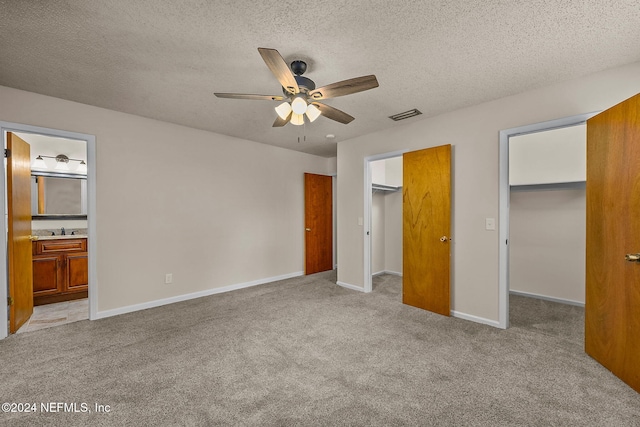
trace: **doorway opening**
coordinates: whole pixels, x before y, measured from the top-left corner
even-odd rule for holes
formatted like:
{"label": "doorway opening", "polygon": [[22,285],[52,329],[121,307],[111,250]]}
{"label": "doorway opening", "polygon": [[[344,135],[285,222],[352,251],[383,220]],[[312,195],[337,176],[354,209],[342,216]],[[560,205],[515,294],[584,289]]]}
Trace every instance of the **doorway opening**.
{"label": "doorway opening", "polygon": [[[26,332],[82,319],[94,319],[97,311],[96,276],[96,248],[95,213],[96,207],[95,186],[95,137],[91,135],[5,122],[0,122],[5,148],[10,134],[28,145],[31,157],[28,161],[31,178],[31,203],[26,208],[31,214],[26,222],[30,227],[32,278],[33,287],[31,293],[33,313],[17,332]],[[11,297],[7,271],[8,263],[3,263],[0,286],[6,296]],[[0,255],[7,259],[7,226],[12,227],[11,223],[5,223],[4,245],[0,245]],[[10,310],[3,303],[0,313],[5,319],[10,319]],[[6,180],[0,187],[4,193],[3,204],[8,199]],[[0,329],[0,339],[5,338],[10,332],[9,327]],[[7,179],[7,165],[5,160],[4,170],[0,175],[2,180]]]}
{"label": "doorway opening", "polygon": [[[371,208],[371,231],[370,235],[371,251],[372,291],[380,284],[390,281],[397,283],[402,274],[402,174],[403,160],[402,155],[370,162],[372,184],[369,191],[372,199]],[[398,276],[395,278],[381,277],[385,275]]]}
{"label": "doorway opening", "polygon": [[[364,161],[365,181],[364,190],[364,216],[363,220],[364,234],[364,293],[373,292],[373,276],[378,274],[387,273],[398,276],[402,276],[402,155],[409,150],[404,150],[366,157]],[[389,216],[383,215],[381,211],[386,210],[386,204],[389,204]],[[388,240],[390,247],[385,246]],[[387,167],[390,169],[387,177]],[[388,200],[385,195],[389,195]]]}
{"label": "doorway opening", "polygon": [[[451,263],[452,181],[452,145],[448,144],[413,151],[365,159],[365,234],[365,291],[371,292],[372,288],[371,270],[372,264],[372,185],[374,161],[391,158],[402,154],[402,168],[389,168],[390,171],[397,170],[396,176],[402,170],[402,182],[385,180],[385,187],[397,187],[400,183],[402,188],[401,209],[402,227],[400,234],[402,243],[402,303],[446,316],[451,316]],[[393,165],[393,161],[385,161],[385,166]]]}
{"label": "doorway opening", "polygon": [[[558,260],[551,258],[550,250],[545,250],[541,245],[547,235],[547,244],[553,245],[552,239],[558,239],[558,233],[554,234],[554,227],[560,227],[568,237],[567,241],[574,246],[580,246],[583,237],[579,228],[580,216],[574,213],[584,205],[584,182],[574,179],[549,176],[549,169],[546,164],[536,164],[533,153],[521,148],[532,142],[540,144],[544,132],[553,131],[564,138],[572,133],[581,132],[580,126],[585,124],[586,120],[598,113],[592,113],[500,131],[500,193],[499,216],[500,220],[499,235],[499,327],[505,329],[509,327],[509,304],[510,294],[532,297],[577,305],[584,301],[584,290],[576,289],[575,284],[579,277],[550,290],[547,282],[534,279],[541,279],[540,273],[554,275],[553,270],[562,271],[557,265]],[[517,156],[510,155],[510,141],[520,144],[518,153],[527,165],[523,173]],[[544,149],[536,148],[542,155],[542,162],[555,161],[551,155],[557,147],[550,139],[551,151],[544,153]],[[537,266],[522,259],[528,249],[539,258]],[[578,264],[574,271],[580,270],[580,262],[584,263],[584,251],[578,255],[572,252],[574,264]],[[512,258],[511,251],[517,251],[517,255]],[[531,274],[530,268],[537,269],[535,274]],[[556,276],[555,283],[564,279]],[[562,165],[558,165],[558,170],[563,170]]]}

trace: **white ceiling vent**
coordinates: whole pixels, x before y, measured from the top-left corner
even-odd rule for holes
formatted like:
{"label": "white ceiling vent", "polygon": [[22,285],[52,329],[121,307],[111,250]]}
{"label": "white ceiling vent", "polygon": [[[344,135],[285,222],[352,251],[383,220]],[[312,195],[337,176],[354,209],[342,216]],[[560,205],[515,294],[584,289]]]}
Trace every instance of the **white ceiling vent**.
{"label": "white ceiling vent", "polygon": [[388,117],[394,121],[398,121],[406,119],[422,114],[419,110],[415,109],[411,110],[390,116]]}

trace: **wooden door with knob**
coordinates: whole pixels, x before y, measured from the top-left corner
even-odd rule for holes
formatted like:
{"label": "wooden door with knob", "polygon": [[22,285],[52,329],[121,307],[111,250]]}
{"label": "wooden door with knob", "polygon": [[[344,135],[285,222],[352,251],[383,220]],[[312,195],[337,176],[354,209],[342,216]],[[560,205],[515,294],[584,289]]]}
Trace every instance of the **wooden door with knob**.
{"label": "wooden door with knob", "polygon": [[32,215],[31,208],[31,180],[30,145],[13,133],[7,132],[7,141],[8,156],[7,163],[8,242],[7,247],[8,257],[9,305],[9,333],[14,333],[29,319],[33,312],[33,294],[31,226]]}
{"label": "wooden door with knob", "polygon": [[450,315],[450,244],[451,214],[451,144],[407,153],[403,154],[403,303],[447,316]]}
{"label": "wooden door with knob", "polygon": [[332,177],[328,176],[305,173],[305,253],[305,274],[312,274],[333,269],[333,226]]}
{"label": "wooden door with knob", "polygon": [[585,330],[585,351],[636,391],[640,391],[640,94],[631,98],[587,120],[587,178],[586,189],[587,209]]}

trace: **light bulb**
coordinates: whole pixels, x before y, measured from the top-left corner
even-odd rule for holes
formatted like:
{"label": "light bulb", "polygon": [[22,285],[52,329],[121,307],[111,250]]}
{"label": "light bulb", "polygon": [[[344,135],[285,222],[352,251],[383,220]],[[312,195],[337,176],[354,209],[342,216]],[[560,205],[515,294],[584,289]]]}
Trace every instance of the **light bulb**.
{"label": "light bulb", "polygon": [[286,120],[292,110],[291,105],[287,102],[285,102],[274,108],[280,118],[284,120]]}
{"label": "light bulb", "polygon": [[307,109],[307,104],[305,100],[302,97],[298,96],[292,101],[291,106],[293,112],[299,115],[301,115],[305,113]]}
{"label": "light bulb", "polygon": [[47,167],[45,162],[41,156],[39,156],[41,155],[37,156],[32,165],[33,168],[44,169],[48,168]]}
{"label": "light bulb", "polygon": [[304,117],[302,114],[298,114],[294,112],[295,113],[292,113],[290,122],[294,125],[303,125],[304,123]]}
{"label": "light bulb", "polygon": [[83,161],[81,161],[76,170],[76,172],[83,173],[87,173],[87,166],[85,162]]}
{"label": "light bulb", "polygon": [[54,169],[56,170],[69,171],[69,168],[67,163],[63,161],[58,161],[57,164]]}
{"label": "light bulb", "polygon": [[310,123],[314,121],[321,115],[321,111],[314,105],[313,104],[309,104],[306,110],[306,114],[309,119]]}

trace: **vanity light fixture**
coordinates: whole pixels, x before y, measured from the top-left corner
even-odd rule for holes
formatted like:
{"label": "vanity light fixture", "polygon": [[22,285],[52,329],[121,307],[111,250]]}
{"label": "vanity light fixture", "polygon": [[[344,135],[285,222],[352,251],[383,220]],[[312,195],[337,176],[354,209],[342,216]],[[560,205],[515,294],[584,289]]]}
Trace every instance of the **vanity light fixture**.
{"label": "vanity light fixture", "polygon": [[40,169],[46,169],[47,167],[45,162],[41,155],[38,155],[34,161],[32,165],[32,167]]}
{"label": "vanity light fixture", "polygon": [[70,171],[69,166],[69,161],[76,161],[80,163],[75,170],[76,172],[85,173],[87,172],[87,167],[85,161],[81,159],[73,159],[63,154],[58,154],[60,155],[54,156],[38,155],[34,161],[32,165],[33,168],[44,169],[48,168],[43,158],[50,158],[56,160],[56,165],[54,169],[58,171]]}
{"label": "vanity light fixture", "polygon": [[68,165],[69,159],[66,155],[60,154],[59,155],[55,157],[57,162],[57,163],[54,169],[56,170],[69,171],[69,169]]}
{"label": "vanity light fixture", "polygon": [[87,172],[87,166],[84,160],[81,160],[79,165],[76,170],[76,172],[78,172],[86,174]]}

